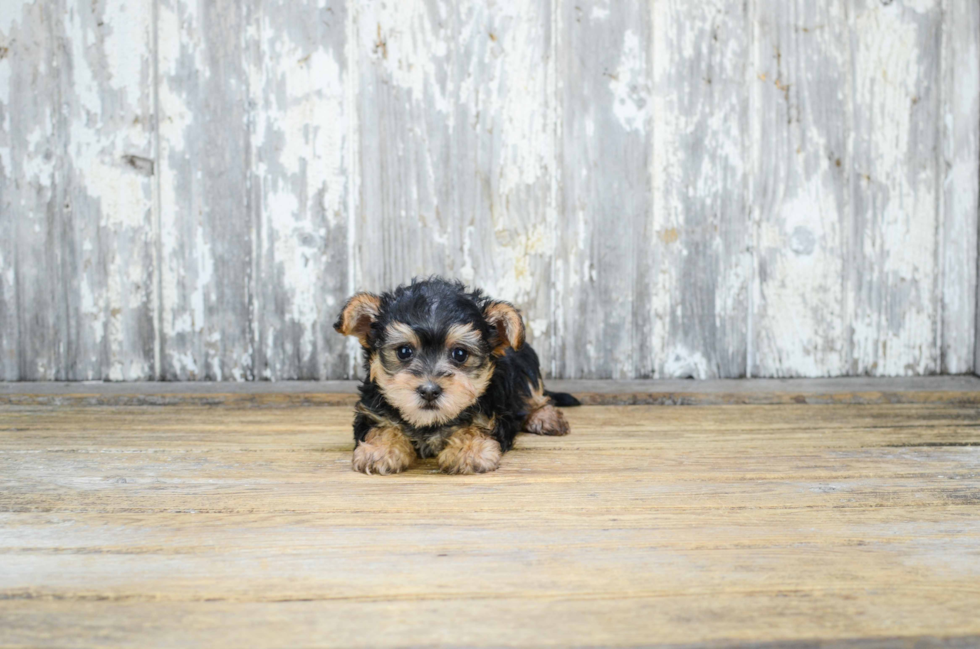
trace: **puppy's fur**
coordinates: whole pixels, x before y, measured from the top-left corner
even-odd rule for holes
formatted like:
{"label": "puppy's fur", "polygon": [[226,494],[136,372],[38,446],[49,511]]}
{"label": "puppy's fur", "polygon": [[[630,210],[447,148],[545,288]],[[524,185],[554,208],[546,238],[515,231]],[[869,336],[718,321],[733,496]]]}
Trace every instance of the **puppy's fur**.
{"label": "puppy's fur", "polygon": [[361,386],[354,424],[355,449],[352,465],[358,472],[383,474],[396,473],[409,468],[416,457],[436,457],[441,470],[454,474],[481,473],[497,469],[502,453],[510,449],[520,431],[546,435],[565,435],[570,431],[565,418],[555,406],[579,405],[571,395],[545,392],[536,353],[524,341],[524,322],[511,304],[491,299],[478,290],[468,291],[461,283],[435,278],[412,283],[381,295],[361,293],[350,298],[334,327],[341,334],[357,337],[362,346],[367,377]]}

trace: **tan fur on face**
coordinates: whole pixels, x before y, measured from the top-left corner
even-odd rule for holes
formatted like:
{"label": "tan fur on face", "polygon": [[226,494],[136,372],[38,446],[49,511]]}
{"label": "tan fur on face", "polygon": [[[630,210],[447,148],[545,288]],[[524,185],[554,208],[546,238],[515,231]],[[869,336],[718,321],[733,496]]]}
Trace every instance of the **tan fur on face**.
{"label": "tan fur on face", "polygon": [[449,422],[474,403],[485,391],[493,374],[494,364],[488,363],[472,375],[460,369],[444,369],[446,376],[430,377],[444,390],[436,403],[438,409],[426,410],[422,409],[424,403],[416,390],[422,382],[429,379],[417,376],[405,371],[388,374],[379,356],[375,353],[370,362],[370,379],[375,381],[388,403],[397,409],[405,420],[416,427],[426,427]]}
{"label": "tan fur on face", "polygon": [[417,350],[422,346],[417,334],[409,325],[400,322],[396,322],[386,326],[386,346],[393,348],[399,347],[403,345],[408,345]]}
{"label": "tan fur on face", "polygon": [[462,347],[473,354],[477,354],[481,352],[482,344],[482,335],[472,325],[468,324],[455,324],[450,327],[445,338],[445,346],[448,351],[456,347]]}
{"label": "tan fur on face", "polygon": [[562,412],[553,406],[550,399],[544,395],[543,383],[539,381],[537,386],[531,385],[531,396],[526,404],[529,412],[523,423],[522,429],[526,432],[539,435],[560,436],[567,435],[571,430]]}
{"label": "tan fur on face", "polygon": [[470,425],[461,428],[454,432],[448,439],[444,448],[439,454],[437,460],[441,470],[449,474],[468,474],[489,472],[497,469],[502,455],[501,448],[498,442],[490,436],[486,426],[476,425]]}
{"label": "tan fur on face", "polygon": [[406,371],[400,371],[390,375],[386,370],[378,354],[372,356],[370,366],[370,378],[375,381],[388,403],[399,411],[404,419],[414,426],[426,426],[438,423],[436,416],[440,415],[440,410],[421,410],[423,402],[417,391],[423,379]]}
{"label": "tan fur on face", "polygon": [[410,441],[399,428],[392,426],[385,426],[371,429],[354,450],[352,461],[353,470],[368,474],[386,475],[400,472],[409,468],[416,457],[415,451]]}
{"label": "tan fur on face", "polygon": [[351,298],[345,306],[338,320],[334,325],[335,330],[346,336],[356,336],[363,347],[368,347],[371,324],[380,316],[380,296],[368,293],[359,293]]}
{"label": "tan fur on face", "polygon": [[512,347],[515,351],[520,349],[523,345],[525,337],[525,330],[523,321],[520,315],[513,306],[505,302],[494,302],[485,308],[484,313],[486,320],[496,328],[497,332],[493,353],[497,356],[502,356],[508,346]]}

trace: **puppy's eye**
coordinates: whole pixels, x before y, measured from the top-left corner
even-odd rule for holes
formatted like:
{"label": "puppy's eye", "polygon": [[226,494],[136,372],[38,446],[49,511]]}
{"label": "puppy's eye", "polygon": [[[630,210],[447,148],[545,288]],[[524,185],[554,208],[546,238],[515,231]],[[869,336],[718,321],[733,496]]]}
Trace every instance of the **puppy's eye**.
{"label": "puppy's eye", "polygon": [[410,359],[413,355],[414,351],[412,347],[407,345],[403,345],[396,349],[396,354],[399,360],[405,361]]}
{"label": "puppy's eye", "polygon": [[458,363],[463,363],[468,359],[469,353],[464,349],[458,347],[451,350],[451,356],[452,360]]}

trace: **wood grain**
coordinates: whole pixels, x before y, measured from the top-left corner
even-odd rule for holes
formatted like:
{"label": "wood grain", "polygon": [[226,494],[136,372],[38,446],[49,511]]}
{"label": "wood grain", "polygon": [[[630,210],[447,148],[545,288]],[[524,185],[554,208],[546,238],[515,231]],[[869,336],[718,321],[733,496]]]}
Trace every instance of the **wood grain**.
{"label": "wood grain", "polygon": [[[586,380],[549,380],[546,385],[551,390],[571,393],[583,403],[591,405],[681,405],[870,404],[946,404],[962,406],[980,404],[980,378],[972,376],[945,376],[941,377],[883,378],[708,380],[703,381],[673,380],[592,381]],[[80,386],[76,383],[0,383],[0,404],[9,405],[79,406],[192,405],[275,408],[299,406],[352,406],[356,401],[359,381],[292,381],[273,383],[262,382],[222,383],[183,382],[103,383]]]}
{"label": "wood grain", "polygon": [[939,370],[940,290],[937,262],[938,188],[940,91],[940,36],[943,12],[938,2],[893,2],[886,4],[869,0],[852,4],[849,19],[853,72],[851,182],[852,215],[848,267],[852,350],[850,373],[880,375],[933,373]]}
{"label": "wood grain", "polygon": [[943,86],[942,107],[943,139],[942,232],[941,248],[942,278],[942,326],[941,371],[948,373],[965,373],[980,367],[980,362],[970,362],[973,354],[980,360],[980,348],[974,336],[980,336],[977,317],[978,300],[976,291],[970,291],[969,286],[978,286],[977,271],[978,228],[974,222],[980,208],[980,174],[976,170],[980,154],[980,130],[974,128],[980,119],[980,4],[966,0],[949,0],[943,4]]}
{"label": "wood grain", "polygon": [[638,295],[634,312],[643,322],[633,343],[644,364],[636,373],[664,378],[709,378],[746,376],[749,338],[754,314],[749,312],[752,271],[752,233],[747,190],[749,178],[766,172],[748,174],[749,101],[745,77],[750,66],[752,31],[746,3],[728,0],[698,3],[680,2],[652,3],[653,84],[652,101],[653,163],[652,174],[653,202],[651,231],[644,232],[645,245],[637,254],[641,269],[648,258],[655,261],[649,273],[638,281]]}
{"label": "wood grain", "polygon": [[248,78],[245,55],[246,4],[230,0],[158,0],[159,114],[159,179],[160,314],[161,378],[168,380],[242,380],[255,378],[252,311],[255,207],[248,192],[252,150],[250,146]]}
{"label": "wood grain", "polygon": [[[649,4],[618,4],[614,12],[606,1],[559,3],[558,73],[563,82],[561,86],[561,246],[555,259],[556,308],[555,373],[566,378],[616,379],[637,377],[637,350],[644,348],[651,329],[648,315],[634,308],[648,301],[649,281],[644,279],[645,243],[649,240],[650,188],[651,104],[649,36],[650,32]],[[639,374],[649,376],[651,371],[647,360]]]}
{"label": "wood grain", "polygon": [[445,477],[428,461],[395,478],[367,477],[350,471],[351,413],[347,408],[219,409],[198,406],[58,408],[0,406],[0,643],[5,645],[114,646],[479,646],[739,646],[791,641],[865,646],[966,646],[980,634],[977,620],[980,526],[980,410],[973,406],[911,404],[862,406],[590,407],[566,410],[574,432],[568,438],[521,437],[496,474]]}
{"label": "wood grain", "polygon": [[848,374],[849,361],[847,294],[847,263],[842,253],[848,232],[849,199],[848,114],[850,66],[846,2],[758,2],[755,7],[754,78],[750,79],[752,112],[752,210],[756,250],[753,293],[751,376],[811,376]]}
{"label": "wood grain", "polygon": [[0,218],[5,236],[0,244],[3,254],[0,276],[4,290],[4,303],[0,311],[5,326],[1,332],[5,380],[67,378],[70,343],[64,299],[64,255],[71,243],[65,241],[64,205],[67,191],[64,155],[67,145],[67,126],[58,101],[65,58],[56,45],[64,30],[61,5],[22,2],[13,4],[3,29],[5,55],[0,61],[3,71],[0,102],[3,106],[3,208]]}
{"label": "wood grain", "polygon": [[0,378],[33,380],[144,380],[153,376],[152,266],[153,133],[152,0],[130,0],[112,3],[12,3],[2,26],[0,104],[6,125],[0,146],[3,205],[0,228],[4,241],[0,254],[0,327]]}
{"label": "wood grain", "polygon": [[256,0],[249,5],[246,32],[250,138],[249,200],[254,216],[254,285],[250,291],[255,378],[265,379],[317,379],[346,376],[350,362],[345,341],[331,328],[349,290],[347,273],[351,138],[351,115],[346,100],[347,69],[346,34],[348,20],[345,2],[322,0],[291,2]]}

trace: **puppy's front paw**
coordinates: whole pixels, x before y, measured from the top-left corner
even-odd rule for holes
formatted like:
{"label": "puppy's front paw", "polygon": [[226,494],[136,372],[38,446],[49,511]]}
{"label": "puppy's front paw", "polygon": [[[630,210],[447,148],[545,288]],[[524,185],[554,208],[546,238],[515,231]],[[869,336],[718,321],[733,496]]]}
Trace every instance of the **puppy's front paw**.
{"label": "puppy's front paw", "polygon": [[354,450],[352,462],[353,470],[368,474],[388,475],[406,470],[410,467],[416,456],[414,449],[411,443],[399,429],[391,427],[372,429]]}
{"label": "puppy's front paw", "polygon": [[549,404],[535,410],[526,418],[523,427],[525,431],[533,434],[553,436],[562,436],[567,435],[570,431],[569,426],[562,412],[552,405]]}
{"label": "puppy's front paw", "polygon": [[439,453],[437,460],[441,470],[446,473],[453,474],[464,474],[483,473],[493,471],[498,468],[502,452],[499,443],[475,428],[464,428],[456,432],[447,440],[445,448]]}

